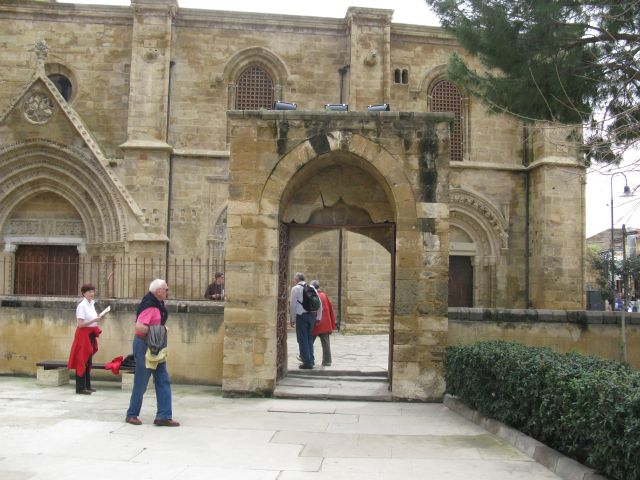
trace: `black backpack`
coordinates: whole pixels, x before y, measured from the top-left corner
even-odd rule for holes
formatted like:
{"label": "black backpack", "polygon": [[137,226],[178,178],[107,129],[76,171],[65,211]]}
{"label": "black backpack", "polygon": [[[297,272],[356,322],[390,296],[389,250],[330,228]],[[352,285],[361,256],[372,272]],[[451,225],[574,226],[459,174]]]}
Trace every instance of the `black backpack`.
{"label": "black backpack", "polygon": [[308,284],[306,282],[303,287],[303,300],[304,301],[300,302],[304,310],[308,312],[317,312],[320,308],[321,302],[315,288]]}

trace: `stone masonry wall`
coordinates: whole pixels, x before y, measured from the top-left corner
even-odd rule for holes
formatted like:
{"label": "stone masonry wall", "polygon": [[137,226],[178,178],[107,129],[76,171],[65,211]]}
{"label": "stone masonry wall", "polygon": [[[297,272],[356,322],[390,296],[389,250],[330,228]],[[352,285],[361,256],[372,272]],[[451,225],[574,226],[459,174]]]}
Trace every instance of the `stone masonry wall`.
{"label": "stone masonry wall", "polygon": [[[375,176],[392,200],[396,226],[396,305],[394,329],[393,392],[397,398],[432,400],[441,398],[444,391],[442,361],[447,332],[448,226],[448,117],[444,115],[385,113],[248,112],[229,112],[231,143],[226,280],[228,290],[236,293],[228,299],[225,309],[225,363],[223,373],[223,389],[228,395],[237,392],[259,394],[273,391],[276,379],[278,268],[278,220],[287,207],[287,200],[299,187],[300,181],[330,162],[335,154],[345,162],[358,165]],[[310,190],[307,194],[319,197],[319,192]]]}
{"label": "stone masonry wall", "polygon": [[[50,298],[45,300],[29,298],[0,297],[0,374],[25,375],[35,375],[37,362],[48,360],[68,360],[76,326],[75,315],[76,301]],[[222,378],[223,341],[224,333],[223,318],[224,306],[210,302],[183,302],[179,304],[169,301],[168,340],[169,357],[168,366],[173,383],[220,385]],[[131,353],[136,308],[139,302],[131,300],[97,299],[98,310],[110,304],[112,309],[100,326],[102,333],[99,339],[99,350],[94,357],[94,362],[101,363],[107,362],[120,355],[125,356]]]}
{"label": "stone masonry wall", "polygon": [[[479,341],[501,340],[517,342],[532,346],[549,347],[558,352],[564,353],[575,351],[585,355],[591,355],[620,361],[620,312],[543,310],[511,310],[451,308],[449,312],[449,330],[448,341],[449,345],[468,344]],[[640,313],[627,313],[626,318],[626,333],[629,364],[635,368],[640,368]]]}

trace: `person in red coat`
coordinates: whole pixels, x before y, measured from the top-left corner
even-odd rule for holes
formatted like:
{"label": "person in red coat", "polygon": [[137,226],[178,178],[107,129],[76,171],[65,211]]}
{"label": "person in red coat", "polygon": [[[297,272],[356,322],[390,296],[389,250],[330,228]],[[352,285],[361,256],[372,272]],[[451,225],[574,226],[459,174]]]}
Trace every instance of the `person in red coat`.
{"label": "person in red coat", "polygon": [[93,355],[98,351],[98,343],[97,339],[101,332],[98,324],[103,318],[96,313],[94,297],[95,293],[95,287],[90,284],[84,284],[81,288],[83,299],[78,305],[76,309],[77,326],[68,361],[68,368],[76,370],[76,393],[87,395],[96,391],[91,385],[90,371],[91,373]]}
{"label": "person in red coat", "polygon": [[312,280],[311,285],[315,287],[318,293],[322,306],[322,317],[319,323],[314,326],[312,333],[314,344],[317,337],[320,337],[323,354],[322,366],[331,366],[332,362],[330,344],[330,335],[336,327],[336,321],[333,307],[328,297],[325,292],[321,290],[319,282],[316,280]]}

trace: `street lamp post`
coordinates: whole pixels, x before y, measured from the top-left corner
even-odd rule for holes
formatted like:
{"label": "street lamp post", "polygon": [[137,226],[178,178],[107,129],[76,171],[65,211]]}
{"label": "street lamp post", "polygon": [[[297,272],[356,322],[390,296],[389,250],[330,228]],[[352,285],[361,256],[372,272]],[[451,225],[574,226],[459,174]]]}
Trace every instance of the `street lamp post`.
{"label": "street lamp post", "polygon": [[[611,279],[612,291],[615,297],[615,280],[614,243],[614,215],[613,192],[613,177],[620,173],[625,179],[625,184],[622,197],[629,197],[633,196],[627,180],[626,175],[622,172],[616,172],[611,175],[610,184],[610,188],[611,230],[610,246],[611,264]],[[622,361],[627,363],[626,337],[626,310],[627,306],[626,289],[626,276],[623,269],[622,283],[623,281],[623,297],[621,317],[621,339]],[[626,258],[625,243],[625,227],[623,224],[622,229],[622,238],[623,268]],[[615,308],[615,298],[614,299],[614,310]]]}
{"label": "street lamp post", "polygon": [[[614,214],[613,191],[613,178],[618,174],[622,175],[625,180],[625,185],[622,196],[627,197],[632,196],[632,194],[626,176],[623,172],[614,172],[610,178],[610,195],[611,193],[610,202],[611,221],[610,242],[610,256],[611,278],[611,285],[612,291],[615,297],[615,272],[614,249]],[[615,306],[615,298],[614,300],[614,308]]]}

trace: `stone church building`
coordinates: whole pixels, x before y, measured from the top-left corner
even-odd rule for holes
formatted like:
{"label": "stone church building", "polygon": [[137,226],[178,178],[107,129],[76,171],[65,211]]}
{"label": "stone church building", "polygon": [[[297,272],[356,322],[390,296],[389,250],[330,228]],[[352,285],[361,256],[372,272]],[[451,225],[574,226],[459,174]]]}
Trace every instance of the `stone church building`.
{"label": "stone church building", "polygon": [[[566,309],[583,308],[584,262],[585,172],[567,131],[529,124],[504,114],[493,114],[444,76],[449,53],[465,54],[441,28],[392,23],[392,11],[351,7],[341,19],[184,9],[174,0],[133,0],[128,7],[63,4],[52,2],[0,0],[0,295],[77,295],[80,282],[91,281],[112,298],[139,297],[148,281],[147,265],[168,279],[176,298],[199,300],[214,271],[225,269],[223,388],[229,391],[267,390],[281,361],[287,294],[296,270],[318,279],[336,305],[343,328],[357,332],[391,331],[395,393],[406,398],[435,398],[442,393],[442,354],[446,341],[448,306]],[[47,282],[30,261],[55,263],[55,258],[68,258],[58,281]],[[297,110],[273,110],[275,101],[296,103]],[[106,268],[118,264],[135,265],[136,271]],[[368,106],[388,104],[390,111],[369,111]],[[347,104],[348,111],[335,111],[326,104]]]}

